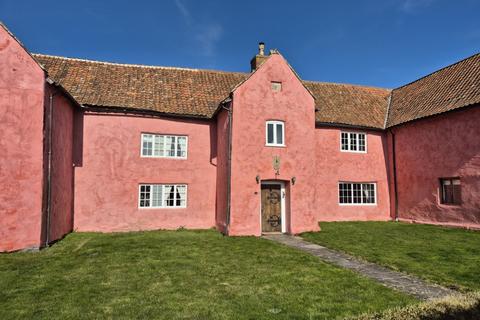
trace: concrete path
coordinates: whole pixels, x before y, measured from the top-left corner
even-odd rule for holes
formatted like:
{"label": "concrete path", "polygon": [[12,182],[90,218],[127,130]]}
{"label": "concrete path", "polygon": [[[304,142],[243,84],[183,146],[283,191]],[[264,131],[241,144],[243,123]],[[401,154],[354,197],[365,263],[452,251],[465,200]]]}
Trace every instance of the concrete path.
{"label": "concrete path", "polygon": [[418,278],[388,269],[373,263],[365,262],[346,254],[326,248],[322,246],[305,241],[299,237],[282,234],[273,234],[271,235],[264,235],[263,238],[277,242],[309,253],[329,263],[352,270],[360,274],[375,280],[386,286],[414,296],[420,299],[427,300],[444,297],[454,293],[454,291],[448,289],[437,285],[430,284]]}

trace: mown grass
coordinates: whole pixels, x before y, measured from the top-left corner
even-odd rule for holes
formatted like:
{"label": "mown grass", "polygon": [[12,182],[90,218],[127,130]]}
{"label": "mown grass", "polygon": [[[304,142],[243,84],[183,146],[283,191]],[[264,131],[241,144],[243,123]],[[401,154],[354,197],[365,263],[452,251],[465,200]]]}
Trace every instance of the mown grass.
{"label": "mown grass", "polygon": [[371,311],[378,311],[415,302],[413,298],[393,291],[350,272],[324,263],[312,256],[266,240],[252,237],[224,237],[213,230],[205,231],[164,231],[112,234],[78,233],[71,234],[52,247],[37,253],[17,253],[0,255],[0,319],[87,319],[118,318],[157,319],[335,319]]}
{"label": "mown grass", "polygon": [[426,225],[391,222],[333,222],[331,223],[321,223],[322,231],[314,233],[306,233],[301,236],[309,241],[334,249],[340,250],[387,267],[416,275],[426,280],[461,290],[480,290],[480,232]]}

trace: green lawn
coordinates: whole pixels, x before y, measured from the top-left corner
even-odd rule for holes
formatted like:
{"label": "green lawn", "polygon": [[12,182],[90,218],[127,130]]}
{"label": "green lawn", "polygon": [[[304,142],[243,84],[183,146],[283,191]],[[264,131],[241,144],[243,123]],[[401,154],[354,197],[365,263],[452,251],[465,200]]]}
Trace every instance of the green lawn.
{"label": "green lawn", "polygon": [[480,290],[480,232],[460,229],[444,228],[436,226],[393,222],[333,222],[331,223],[321,223],[321,232],[302,234],[302,237],[309,241],[323,245],[330,248],[340,250],[376,263],[398,270],[413,274],[433,282],[463,290]]}
{"label": "green lawn", "polygon": [[309,255],[264,239],[249,237],[225,237],[214,231],[165,231],[113,234],[79,233],[71,234],[51,248],[35,253],[0,254],[0,319],[26,318],[31,319],[125,318],[196,319],[331,319],[417,302],[413,298],[400,294],[350,272],[324,263]]}

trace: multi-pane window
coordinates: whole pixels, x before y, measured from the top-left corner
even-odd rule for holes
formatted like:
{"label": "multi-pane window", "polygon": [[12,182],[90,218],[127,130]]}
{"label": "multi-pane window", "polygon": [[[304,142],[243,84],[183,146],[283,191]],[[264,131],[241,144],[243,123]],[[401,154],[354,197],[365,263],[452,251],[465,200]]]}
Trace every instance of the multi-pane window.
{"label": "multi-pane window", "polygon": [[457,205],[461,205],[461,184],[459,178],[440,178],[441,188],[441,204]]}
{"label": "multi-pane window", "polygon": [[343,151],[358,152],[366,152],[366,134],[364,133],[352,132],[341,132],[341,150]]}
{"label": "multi-pane window", "polygon": [[159,208],[178,207],[185,208],[187,199],[187,185],[159,184],[141,184],[139,187],[139,208]]}
{"label": "multi-pane window", "polygon": [[356,204],[360,205],[365,204],[376,204],[376,183],[359,183],[343,182],[339,182],[339,204]]}
{"label": "multi-pane window", "polygon": [[267,121],[266,124],[266,145],[269,146],[285,146],[284,127],[284,122],[282,121]]}
{"label": "multi-pane window", "polygon": [[147,133],[141,135],[142,149],[140,154],[144,157],[156,157],[179,158],[187,158],[187,137],[185,136],[164,135],[146,134]]}

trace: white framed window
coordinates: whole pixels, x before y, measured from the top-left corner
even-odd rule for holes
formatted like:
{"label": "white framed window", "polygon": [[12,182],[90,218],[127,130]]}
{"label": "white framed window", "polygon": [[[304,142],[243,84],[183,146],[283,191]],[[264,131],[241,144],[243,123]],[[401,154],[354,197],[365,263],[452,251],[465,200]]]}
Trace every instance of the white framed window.
{"label": "white framed window", "polygon": [[187,204],[187,184],[139,184],[139,208],[186,208]]}
{"label": "white framed window", "polygon": [[141,133],[141,157],[153,157],[174,158],[187,159],[188,138],[187,136],[173,135],[161,135],[146,133]]}
{"label": "white framed window", "polygon": [[366,133],[356,132],[348,132],[342,131],[341,134],[340,139],[341,151],[352,152],[367,153],[367,137]]}
{"label": "white framed window", "polygon": [[269,146],[285,146],[285,137],[284,122],[282,121],[275,120],[271,120],[266,122],[266,145]]}
{"label": "white framed window", "polygon": [[339,194],[339,205],[376,205],[376,183],[363,183],[343,182],[339,182],[338,186]]}

